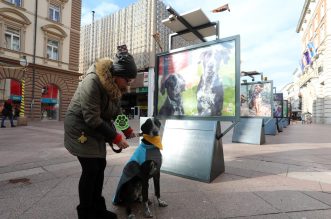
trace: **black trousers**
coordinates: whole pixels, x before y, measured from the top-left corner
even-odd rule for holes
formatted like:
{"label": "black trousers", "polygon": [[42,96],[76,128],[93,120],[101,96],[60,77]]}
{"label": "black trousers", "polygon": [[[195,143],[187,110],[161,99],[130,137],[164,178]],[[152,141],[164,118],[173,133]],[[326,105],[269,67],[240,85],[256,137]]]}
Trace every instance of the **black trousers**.
{"label": "black trousers", "polygon": [[82,172],[79,183],[79,197],[80,203],[76,210],[87,211],[89,212],[94,210],[97,203],[104,202],[104,198],[102,197],[102,193],[104,178],[104,172],[106,165],[106,158],[89,158],[77,157],[80,163],[82,168]]}

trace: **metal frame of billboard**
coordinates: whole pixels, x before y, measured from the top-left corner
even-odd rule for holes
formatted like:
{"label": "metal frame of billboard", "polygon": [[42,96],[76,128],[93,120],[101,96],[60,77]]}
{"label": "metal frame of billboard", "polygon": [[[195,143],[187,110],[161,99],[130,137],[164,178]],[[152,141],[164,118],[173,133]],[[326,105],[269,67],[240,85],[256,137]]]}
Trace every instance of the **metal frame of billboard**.
{"label": "metal frame of billboard", "polygon": [[[177,49],[157,54],[156,55],[155,87],[154,92],[154,109],[153,115],[159,118],[164,119],[175,119],[182,120],[180,119],[203,120],[226,121],[239,121],[240,115],[240,56],[240,35],[232,36],[212,41],[190,46]],[[190,116],[186,115],[168,116],[162,116],[162,117],[158,115],[158,103],[159,81],[159,71],[160,57],[167,56],[184,52],[191,51],[202,48],[228,42],[229,41],[234,41],[235,47],[235,84],[234,82],[235,90],[235,115],[233,116]]]}
{"label": "metal frame of billboard", "polygon": [[271,80],[267,81],[263,81],[251,82],[241,83],[240,86],[242,85],[246,85],[261,84],[265,84],[269,83],[271,84],[270,97],[271,110],[270,115],[272,116],[268,117],[270,116],[241,116],[239,117],[246,118],[273,118],[273,107],[274,109],[273,100],[273,81]]}

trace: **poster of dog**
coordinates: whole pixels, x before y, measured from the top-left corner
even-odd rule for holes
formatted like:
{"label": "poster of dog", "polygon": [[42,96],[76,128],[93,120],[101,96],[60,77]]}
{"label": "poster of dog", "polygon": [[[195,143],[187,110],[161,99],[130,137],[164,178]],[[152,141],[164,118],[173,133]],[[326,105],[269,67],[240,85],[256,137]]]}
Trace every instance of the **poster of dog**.
{"label": "poster of dog", "polygon": [[274,103],[273,114],[274,118],[282,118],[283,116],[283,93],[275,93],[273,94],[274,100],[273,105]]}
{"label": "poster of dog", "polygon": [[240,97],[241,98],[240,105],[240,115],[243,117],[272,117],[272,100],[273,102],[272,95],[272,81],[264,81],[262,82],[257,82],[245,83],[241,84]]}
{"label": "poster of dog", "polygon": [[162,117],[189,117],[202,118],[209,117],[222,120],[231,120],[231,118],[239,117],[239,104],[235,104],[239,99],[239,94],[235,87],[239,87],[240,69],[240,57],[238,45],[239,45],[239,36],[235,36],[220,40],[216,40],[212,42],[204,43],[191,47],[180,49],[169,53],[157,55],[157,74],[156,78],[157,86],[155,96],[155,107],[156,115]]}

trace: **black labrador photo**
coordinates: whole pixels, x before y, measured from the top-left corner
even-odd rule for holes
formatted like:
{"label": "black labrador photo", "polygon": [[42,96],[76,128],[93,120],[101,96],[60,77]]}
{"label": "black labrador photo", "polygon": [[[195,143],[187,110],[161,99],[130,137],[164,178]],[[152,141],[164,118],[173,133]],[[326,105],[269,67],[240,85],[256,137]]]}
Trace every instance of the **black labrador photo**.
{"label": "black labrador photo", "polygon": [[211,48],[211,49],[204,51],[200,54],[200,62],[202,63],[203,71],[202,75],[199,82],[197,89],[197,105],[198,115],[205,116],[221,116],[223,107],[224,95],[223,85],[222,80],[219,75],[219,71],[220,67],[222,61],[227,62],[228,60],[228,49],[215,48]]}
{"label": "black labrador photo", "polygon": [[143,139],[124,168],[113,200],[113,204],[118,205],[124,205],[126,208],[127,217],[131,219],[136,217],[132,212],[132,207],[135,202],[139,201],[143,203],[144,213],[144,217],[151,218],[153,216],[149,208],[151,202],[148,197],[149,179],[153,178],[155,194],[159,207],[166,207],[168,204],[164,201],[160,199],[160,170],[162,162],[162,155],[160,151],[162,148],[161,138],[159,134],[161,125],[160,121],[154,118],[148,118],[141,127]]}
{"label": "black labrador photo", "polygon": [[166,79],[162,85],[160,90],[162,94],[163,95],[167,90],[167,96],[165,101],[159,111],[159,115],[162,116],[183,115],[184,115],[184,111],[182,97],[182,93],[185,89],[185,81],[183,77],[179,74],[170,74]]}

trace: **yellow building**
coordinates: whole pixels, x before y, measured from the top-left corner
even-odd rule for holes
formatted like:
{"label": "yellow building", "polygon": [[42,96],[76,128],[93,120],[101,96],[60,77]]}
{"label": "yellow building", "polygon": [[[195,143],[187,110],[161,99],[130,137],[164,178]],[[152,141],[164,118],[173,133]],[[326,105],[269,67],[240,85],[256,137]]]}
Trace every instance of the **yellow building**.
{"label": "yellow building", "polygon": [[[29,119],[52,119],[59,120],[63,119],[65,112],[73,94],[78,84],[79,47],[80,37],[81,0],[0,0],[0,104],[7,99],[14,99],[15,103],[19,105],[24,102],[21,108],[26,113],[23,115]],[[23,67],[26,60],[27,62],[26,68]],[[24,87],[22,82],[25,82]]]}

